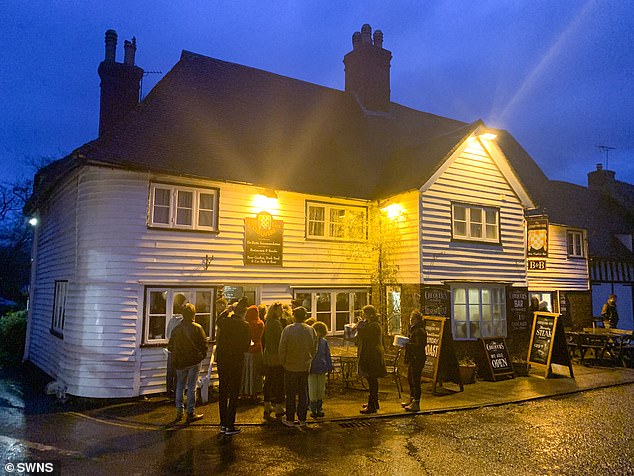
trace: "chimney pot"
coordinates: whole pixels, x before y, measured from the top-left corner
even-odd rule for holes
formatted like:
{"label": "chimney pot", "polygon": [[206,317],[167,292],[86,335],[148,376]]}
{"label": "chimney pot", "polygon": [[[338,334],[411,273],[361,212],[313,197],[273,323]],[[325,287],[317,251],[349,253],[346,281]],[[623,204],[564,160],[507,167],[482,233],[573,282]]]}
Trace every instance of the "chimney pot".
{"label": "chimney pot", "polygon": [[602,164],[601,163],[597,163],[596,165],[596,169],[597,171],[601,171],[603,168]]}
{"label": "chimney pot", "polygon": [[117,34],[115,30],[110,29],[105,32],[105,61],[110,62],[115,62],[116,49],[117,43]]}
{"label": "chimney pot", "polygon": [[376,30],[373,35],[374,42],[374,46],[378,48],[382,48],[383,42],[383,32],[380,30]]}
{"label": "chimney pot", "polygon": [[352,39],[353,49],[355,50],[359,48],[361,44],[361,34],[360,32],[356,32],[352,35]]}
{"label": "chimney pot", "polygon": [[370,46],[372,43],[371,36],[371,32],[372,30],[370,25],[368,24],[364,24],[361,29],[361,39],[363,46]]}
{"label": "chimney pot", "polygon": [[134,66],[135,61],[136,43],[136,39],[134,36],[131,41],[125,40],[124,45],[124,64],[131,66]]}

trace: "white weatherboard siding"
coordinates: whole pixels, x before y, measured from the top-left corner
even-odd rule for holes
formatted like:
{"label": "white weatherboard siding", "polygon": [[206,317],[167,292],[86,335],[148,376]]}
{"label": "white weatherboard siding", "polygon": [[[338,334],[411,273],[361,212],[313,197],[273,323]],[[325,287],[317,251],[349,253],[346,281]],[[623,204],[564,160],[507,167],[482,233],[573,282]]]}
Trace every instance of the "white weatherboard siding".
{"label": "white weatherboard siding", "polygon": [[[164,390],[166,356],[161,347],[141,347],[144,287],[156,285],[194,285],[245,284],[259,286],[262,301],[290,300],[291,286],[368,286],[366,253],[362,252],[364,245],[305,239],[305,199],[365,207],[365,201],[336,199],[279,191],[279,210],[271,210],[273,217],[284,221],[283,267],[243,266],[244,219],[261,211],[252,204],[252,197],[263,189],[246,185],[204,181],[184,181],[172,176],[153,177],[148,174],[86,165],[77,175],[76,186],[66,186],[51,201],[51,209],[44,214],[38,250],[38,265],[30,347],[33,361],[48,373],[63,380],[68,385],[70,394],[89,397],[125,397]],[[150,181],[220,188],[219,234],[147,228],[148,194]],[[70,279],[63,341],[49,334],[52,311],[54,279]],[[214,256],[208,268],[204,268],[205,255]]]}
{"label": "white weatherboard siding", "polygon": [[[560,291],[586,291],[590,289],[587,259],[583,258],[574,258],[568,257],[567,240],[567,232],[569,228],[559,225],[549,224],[548,231],[548,258],[534,258],[546,260],[546,270],[528,270],[528,286],[530,291],[562,290]],[[583,232],[585,249],[587,240],[585,232]]]}
{"label": "white weatherboard siding", "polygon": [[[449,159],[449,164],[433,183],[422,191],[420,196],[421,258],[422,282],[426,284],[441,284],[446,280],[489,281],[505,282],[526,285],[524,222],[524,208],[520,199],[492,158],[478,142],[474,141],[463,151],[456,152],[457,157]],[[451,228],[451,206],[453,202],[500,208],[500,244],[452,241]]]}

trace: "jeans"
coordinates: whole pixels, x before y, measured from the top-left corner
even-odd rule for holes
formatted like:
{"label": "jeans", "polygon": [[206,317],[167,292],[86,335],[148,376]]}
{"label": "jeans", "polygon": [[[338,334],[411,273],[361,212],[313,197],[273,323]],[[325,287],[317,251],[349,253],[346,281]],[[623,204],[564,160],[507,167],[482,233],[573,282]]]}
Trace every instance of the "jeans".
{"label": "jeans", "polygon": [[176,371],[173,365],[173,352],[168,352],[166,371],[167,372],[166,377],[166,392],[168,397],[174,396],[176,385]]}
{"label": "jeans", "polygon": [[410,362],[408,368],[408,382],[410,390],[410,397],[419,402],[421,395],[421,376],[424,365],[424,363],[418,361],[416,362]]}
{"label": "jeans", "polygon": [[177,411],[182,411],[184,407],[183,402],[183,392],[186,382],[187,388],[187,414],[193,414],[195,410],[196,394],[196,386],[200,369],[200,363],[192,366],[181,369],[176,369],[176,393],[175,398]]}
{"label": "jeans", "polygon": [[243,363],[243,358],[235,358],[235,360],[218,364],[219,388],[219,401],[220,425],[230,429],[234,429],[236,412],[242,377]]}
{"label": "jeans", "polygon": [[306,421],[306,417],[308,409],[308,372],[295,372],[285,371],[284,378],[286,397],[286,419],[293,422],[296,412],[300,421]]}
{"label": "jeans", "polygon": [[265,376],[264,387],[264,401],[270,402],[273,404],[280,404],[284,402],[284,368],[281,366],[265,366],[264,369]]}
{"label": "jeans", "polygon": [[326,381],[326,374],[313,374],[311,373],[308,378],[309,398],[310,402],[315,402],[324,399],[325,395]]}

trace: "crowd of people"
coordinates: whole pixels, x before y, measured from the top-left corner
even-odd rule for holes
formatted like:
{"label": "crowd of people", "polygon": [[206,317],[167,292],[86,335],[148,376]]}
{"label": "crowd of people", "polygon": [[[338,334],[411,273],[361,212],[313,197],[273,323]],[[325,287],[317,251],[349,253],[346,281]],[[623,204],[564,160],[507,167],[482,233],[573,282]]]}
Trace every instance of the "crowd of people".
{"label": "crowd of people", "polygon": [[[216,321],[217,331],[213,359],[216,363],[219,381],[218,401],[220,418],[220,433],[228,437],[241,432],[235,424],[237,406],[240,396],[257,403],[262,393],[264,407],[263,418],[269,421],[280,420],[285,427],[305,427],[308,413],[315,419],[325,416],[323,404],[326,386],[326,375],[334,368],[327,337],[328,329],[326,324],[309,317],[304,306],[291,307],[277,302],[268,306],[249,305],[245,297],[230,304],[222,297],[216,302],[217,316]],[[201,326],[194,322],[196,311],[192,303],[183,303],[181,311],[182,318],[169,332],[168,391],[175,386],[176,422],[182,421],[185,410],[184,390],[187,390],[186,409],[188,423],[204,418],[195,411],[195,388],[201,364],[207,353],[206,336]],[[366,305],[355,327],[358,350],[358,374],[367,380],[369,388],[368,400],[359,411],[363,414],[377,413],[379,406],[379,379],[387,375],[383,344],[383,333],[376,310],[372,305]],[[426,335],[420,311],[413,311],[410,320],[410,340],[406,347],[405,359],[409,366],[410,382],[410,401],[402,403],[406,411],[419,411],[420,391],[420,376],[425,360]],[[175,374],[175,384],[170,384],[171,374]]]}

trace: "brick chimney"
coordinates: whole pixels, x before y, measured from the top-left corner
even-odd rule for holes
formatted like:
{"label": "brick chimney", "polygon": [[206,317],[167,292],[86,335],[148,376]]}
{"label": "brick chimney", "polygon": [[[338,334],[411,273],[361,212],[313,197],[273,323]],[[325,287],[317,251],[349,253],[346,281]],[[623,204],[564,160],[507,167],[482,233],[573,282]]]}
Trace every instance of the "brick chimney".
{"label": "brick chimney", "polygon": [[345,91],[354,95],[362,107],[368,111],[385,112],[389,111],[390,101],[390,64],[392,56],[390,51],[383,49],[383,34],[380,30],[376,30],[373,35],[370,25],[364,24],[359,32],[355,32],[352,37],[353,50],[344,56],[345,74]]}
{"label": "brick chimney", "polygon": [[587,174],[588,178],[588,189],[593,190],[609,193],[614,191],[615,181],[615,171],[604,170],[602,164],[598,163],[596,166],[596,170]]}
{"label": "brick chimney", "polygon": [[140,81],[143,75],[143,70],[134,65],[136,49],[136,38],[124,41],[124,63],[116,63],[117,33],[112,29],[105,32],[105,59],[99,64],[98,73],[101,79],[99,134],[101,136],[115,124],[122,120],[139,102]]}

